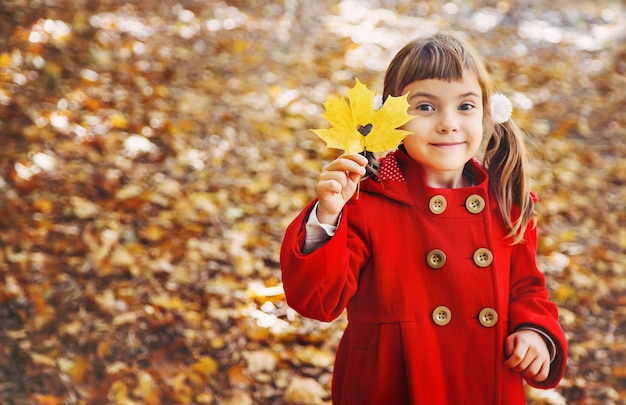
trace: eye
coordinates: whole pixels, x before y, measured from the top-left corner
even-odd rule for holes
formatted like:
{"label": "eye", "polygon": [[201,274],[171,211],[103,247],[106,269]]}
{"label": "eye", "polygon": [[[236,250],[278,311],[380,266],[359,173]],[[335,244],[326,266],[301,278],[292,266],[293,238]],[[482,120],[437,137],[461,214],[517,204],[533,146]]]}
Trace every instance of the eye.
{"label": "eye", "polygon": [[416,106],[415,109],[419,111],[434,111],[434,107],[433,106],[429,104],[424,103]]}
{"label": "eye", "polygon": [[464,111],[468,111],[474,109],[475,107],[473,104],[469,103],[464,103],[459,106],[459,110]]}

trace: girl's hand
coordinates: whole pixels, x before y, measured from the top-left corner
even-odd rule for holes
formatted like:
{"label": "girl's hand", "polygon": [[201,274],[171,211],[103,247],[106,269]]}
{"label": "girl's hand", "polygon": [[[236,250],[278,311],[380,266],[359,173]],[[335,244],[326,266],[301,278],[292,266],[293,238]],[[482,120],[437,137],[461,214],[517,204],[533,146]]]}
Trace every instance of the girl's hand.
{"label": "girl's hand", "polygon": [[508,336],[505,342],[505,353],[508,358],[504,365],[521,373],[524,378],[537,382],[544,381],[548,377],[550,369],[550,357],[548,348],[542,336],[538,333],[532,330],[521,330]]}
{"label": "girl's hand", "polygon": [[323,167],[316,189],[319,202],[317,210],[318,221],[325,224],[336,225],[339,216],[346,202],[354,195],[361,177],[366,172],[365,167],[368,162],[364,156],[357,154],[353,155],[343,155],[327,165]]}

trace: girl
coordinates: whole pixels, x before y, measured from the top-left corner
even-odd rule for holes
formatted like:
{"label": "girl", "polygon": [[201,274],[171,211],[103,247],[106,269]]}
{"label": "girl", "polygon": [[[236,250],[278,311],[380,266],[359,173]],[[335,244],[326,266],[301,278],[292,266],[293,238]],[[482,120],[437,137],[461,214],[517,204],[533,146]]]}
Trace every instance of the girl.
{"label": "girl", "polygon": [[[565,372],[567,342],[560,326],[556,306],[548,301],[544,278],[535,262],[537,233],[533,216],[535,199],[528,189],[528,175],[520,132],[511,119],[490,115],[491,82],[485,67],[473,48],[453,34],[439,34],[409,43],[393,59],[385,75],[383,98],[408,94],[409,113],[416,117],[401,128],[410,132],[399,149],[380,160],[378,174],[362,181],[359,199],[354,196],[357,185],[366,171],[367,159],[360,155],[341,156],[323,168],[317,187],[317,196],[287,228],[281,251],[281,268],[287,301],[300,315],[331,322],[347,308],[349,322],[337,350],[332,385],[332,399],[334,404],[524,404],[523,379],[536,388],[556,387]],[[490,136],[482,165],[474,157],[485,133]]]}

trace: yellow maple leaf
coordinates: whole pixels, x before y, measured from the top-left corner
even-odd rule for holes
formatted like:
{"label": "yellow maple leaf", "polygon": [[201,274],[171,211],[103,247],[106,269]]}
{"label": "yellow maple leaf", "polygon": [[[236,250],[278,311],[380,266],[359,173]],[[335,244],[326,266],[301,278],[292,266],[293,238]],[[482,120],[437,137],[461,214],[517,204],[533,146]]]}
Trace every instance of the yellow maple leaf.
{"label": "yellow maple leaf", "polygon": [[324,104],[326,111],[323,116],[333,127],[326,129],[313,129],[312,131],[327,143],[327,147],[341,149],[347,154],[360,153],[364,151],[375,152],[384,152],[395,149],[409,132],[398,128],[405,124],[415,117],[407,113],[408,106],[407,95],[396,97],[389,96],[380,109],[376,111],[374,107],[375,92],[369,89],[357,79],[354,87],[348,91],[349,103],[342,97],[338,98],[330,96]]}

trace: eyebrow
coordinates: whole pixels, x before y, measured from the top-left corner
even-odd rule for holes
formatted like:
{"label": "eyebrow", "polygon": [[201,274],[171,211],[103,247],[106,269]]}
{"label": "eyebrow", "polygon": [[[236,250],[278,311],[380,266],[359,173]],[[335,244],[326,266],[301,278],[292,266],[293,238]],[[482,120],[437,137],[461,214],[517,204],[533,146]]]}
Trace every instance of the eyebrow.
{"label": "eyebrow", "polygon": [[[438,100],[440,98],[435,95],[430,93],[423,92],[419,92],[414,94],[410,94],[408,98],[409,101],[417,97],[422,97],[427,98],[434,99]],[[471,96],[480,98],[481,97],[478,93],[471,91],[470,92],[464,93],[459,95],[458,98],[463,99],[461,98],[473,97]]]}

